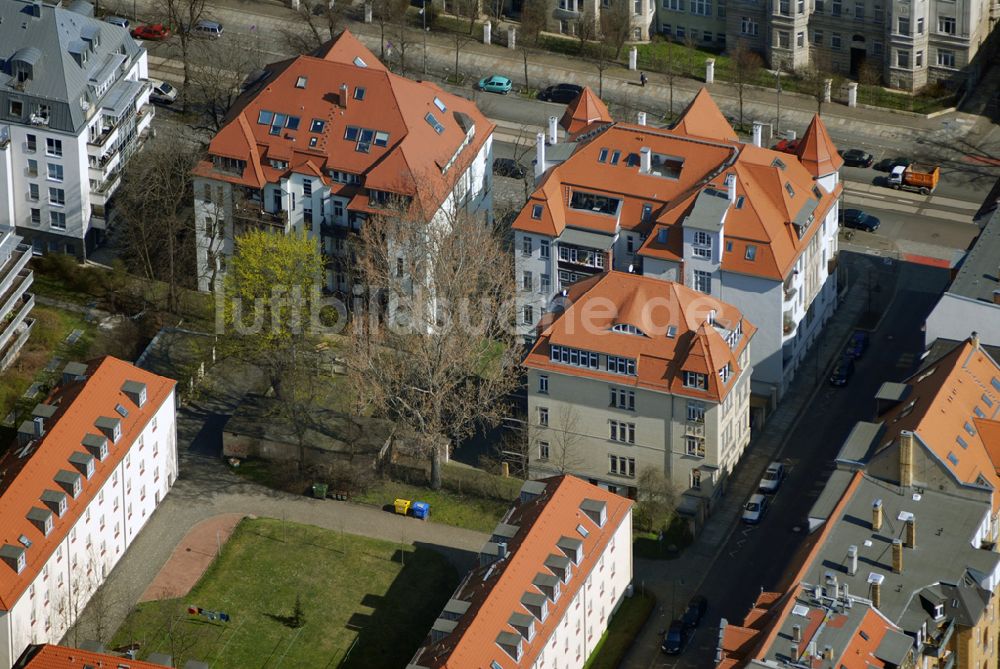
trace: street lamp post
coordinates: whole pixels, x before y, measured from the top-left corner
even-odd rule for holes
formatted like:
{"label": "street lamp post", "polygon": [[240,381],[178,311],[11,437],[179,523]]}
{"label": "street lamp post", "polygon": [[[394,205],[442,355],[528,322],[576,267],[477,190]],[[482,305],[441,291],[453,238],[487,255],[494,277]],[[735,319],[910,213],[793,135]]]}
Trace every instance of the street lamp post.
{"label": "street lamp post", "polygon": [[427,29],[426,20],[426,0],[422,0],[422,8],[421,12],[423,24],[422,23],[423,31],[423,74],[427,75],[426,42]]}
{"label": "street lamp post", "polygon": [[776,117],[775,134],[777,135],[780,131],[780,119],[781,117],[780,98],[782,90],[780,77],[781,75],[781,69],[780,65],[775,69],[776,83],[776,104],[777,110]]}

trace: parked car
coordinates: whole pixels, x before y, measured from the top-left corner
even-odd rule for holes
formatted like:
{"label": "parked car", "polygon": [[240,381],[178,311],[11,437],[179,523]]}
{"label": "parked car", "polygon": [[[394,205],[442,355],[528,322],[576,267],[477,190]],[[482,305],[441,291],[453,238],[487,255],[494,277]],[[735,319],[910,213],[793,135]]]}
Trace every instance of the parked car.
{"label": "parked car", "polygon": [[119,16],[115,16],[111,15],[104,18],[105,22],[127,29],[129,28],[130,22],[125,18]]}
{"label": "parked car", "polygon": [[780,152],[791,153],[796,153],[800,143],[800,139],[782,139],[775,144],[772,149]]}
{"label": "parked car", "polygon": [[779,462],[772,462],[767,468],[762,478],[759,483],[758,488],[759,492],[764,493],[775,493],[778,489],[785,475],[785,469],[783,464]]}
{"label": "parked car", "polygon": [[170,105],[177,99],[178,93],[177,89],[167,82],[154,79],[149,80],[152,87],[150,98],[151,102]]}
{"label": "parked car", "polygon": [[140,25],[133,29],[131,33],[135,39],[157,41],[167,39],[171,34],[169,28],[162,24],[156,24]]}
{"label": "parked car", "polygon": [[671,654],[678,654],[682,651],[687,635],[684,623],[680,620],[674,620],[671,624],[661,644],[661,649],[664,653]]}
{"label": "parked car", "polygon": [[685,612],[682,617],[682,623],[686,628],[691,629],[698,627],[707,610],[707,599],[703,596],[697,595],[692,597]]}
{"label": "parked car", "polygon": [[868,334],[862,331],[855,331],[852,335],[846,347],[845,354],[854,359],[858,359],[862,357],[867,348],[869,341]]}
{"label": "parked car", "polygon": [[493,171],[495,175],[519,179],[524,179],[527,173],[526,168],[515,160],[510,158],[495,158],[493,164]]}
{"label": "parked car", "polygon": [[564,104],[568,104],[574,101],[582,92],[582,87],[576,84],[564,83],[549,86],[538,93],[538,99],[542,101],[546,101]]}
{"label": "parked car", "polygon": [[854,358],[848,355],[844,355],[838,362],[830,376],[829,381],[831,385],[839,387],[846,386],[854,371]]}
{"label": "parked car", "polygon": [[478,88],[483,91],[504,94],[508,94],[513,86],[509,78],[498,75],[492,75],[483,78],[478,83]]}
{"label": "parked car", "polygon": [[891,172],[896,167],[901,166],[905,167],[913,162],[909,157],[896,157],[894,158],[886,158],[873,165],[875,170],[885,172]]}
{"label": "parked car", "polygon": [[768,506],[768,499],[764,494],[757,493],[752,495],[744,506],[742,517],[743,522],[749,524],[756,524],[760,522],[766,513]]}
{"label": "parked car", "polygon": [[222,36],[223,32],[223,27],[221,23],[214,21],[202,19],[196,22],[192,30],[193,34],[213,38],[218,38]]}
{"label": "parked car", "polygon": [[842,225],[845,227],[863,230],[869,232],[874,232],[880,227],[880,220],[877,218],[861,210],[850,208],[842,210]]}
{"label": "parked car", "polygon": [[838,152],[844,161],[845,165],[859,167],[870,167],[874,161],[873,155],[867,152],[857,149],[849,149],[847,150],[842,150]]}

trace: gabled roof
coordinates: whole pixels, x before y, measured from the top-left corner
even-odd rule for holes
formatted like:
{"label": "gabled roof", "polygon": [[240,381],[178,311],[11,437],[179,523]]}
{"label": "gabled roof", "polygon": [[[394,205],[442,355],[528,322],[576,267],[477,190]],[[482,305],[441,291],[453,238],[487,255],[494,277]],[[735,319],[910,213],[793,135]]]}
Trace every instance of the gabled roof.
{"label": "gabled roof", "polygon": [[144,661],[128,659],[117,655],[112,655],[75,648],[48,644],[30,645],[13,666],[12,669],[79,669],[89,667],[96,669],[120,669],[124,667],[128,669],[164,669],[164,665]]}
{"label": "gabled roof", "polygon": [[706,88],[702,87],[688,106],[681,115],[675,126],[676,130],[688,136],[737,142],[739,140],[738,136],[714,101]]}
{"label": "gabled roof", "polygon": [[[542,327],[539,337],[524,363],[527,367],[560,373],[607,380],[617,384],[634,385],[659,391],[722,402],[742,372],[738,359],[757,329],[735,307],[677,283],[618,271],[611,271],[574,284],[567,292],[564,310],[551,316]],[[628,376],[609,371],[604,364],[597,369],[565,364],[551,359],[551,346],[561,346],[636,360],[636,375]],[[706,375],[705,390],[685,387],[683,373],[687,371]],[[724,383],[719,372],[728,365],[731,376]],[[639,333],[617,332],[615,326],[635,328]],[[714,310],[714,325],[706,322]],[[727,336],[736,344],[731,349]]]}
{"label": "gabled roof", "polygon": [[818,177],[834,173],[843,165],[843,160],[839,154],[826,128],[818,113],[813,118],[802,137],[797,150],[797,154],[803,166],[814,176]]}
{"label": "gabled roof", "polygon": [[[211,141],[206,156],[194,170],[198,176],[256,188],[297,173],[319,177],[337,195],[350,199],[371,189],[412,197],[423,212],[435,212],[496,127],[469,100],[447,93],[433,83],[413,81],[390,72],[346,29],[330,46],[314,55],[305,55],[268,65],[266,76],[239,99],[226,124]],[[212,155],[246,162],[241,173],[214,169]],[[335,182],[330,173],[335,171],[362,176],[362,185]]]}
{"label": "gabled roof", "polygon": [[[56,407],[55,413],[44,421],[44,435],[27,446],[16,444],[0,459],[0,546],[23,547],[22,536],[31,541],[25,552],[25,566],[19,574],[7,562],[0,562],[0,610],[9,611],[36,578],[56,547],[61,543],[149,421],[173,391],[175,382],[148,372],[116,358],[104,357],[90,363],[86,370],[86,378],[56,387],[45,403]],[[81,475],[69,459],[76,453],[87,453],[89,449],[83,444],[88,435],[101,436],[101,430],[96,424],[101,418],[118,420],[120,437],[117,443],[108,442],[107,458],[94,461],[94,470],[90,478]],[[54,491],[67,502],[65,513],[51,515],[53,525],[47,536],[28,516],[34,507],[46,511],[46,491]],[[121,389],[127,380],[146,384],[146,400],[141,408]],[[64,479],[70,472],[81,478],[82,490],[77,497],[67,494],[56,480],[57,475]],[[127,409],[127,417],[116,410],[117,404]]]}
{"label": "gabled roof", "polygon": [[609,123],[613,122],[606,105],[589,87],[585,86],[577,98],[568,104],[560,122],[560,124],[568,134],[572,136],[590,129],[596,124]]}
{"label": "gabled roof", "polygon": [[[614,534],[624,522],[628,522],[632,501],[569,475],[564,475],[526,484],[520,500],[505,517],[504,523],[515,531],[507,540],[507,556],[475,568],[464,578],[445,610],[455,612],[446,634],[435,642],[432,637],[418,650],[408,666],[435,669],[466,669],[472,667],[509,669],[533,666],[539,654],[605,552]],[[516,662],[499,647],[498,641],[515,643],[524,636],[517,626],[527,621],[532,607],[546,600],[545,589],[560,580],[560,595],[554,603],[548,596],[548,616],[542,621],[536,621],[534,636],[524,642],[520,661]],[[570,553],[580,556],[568,580],[562,579],[562,566]],[[593,509],[604,505],[605,519],[601,526],[594,520],[600,516]],[[524,494],[525,489],[544,483],[543,492]]]}

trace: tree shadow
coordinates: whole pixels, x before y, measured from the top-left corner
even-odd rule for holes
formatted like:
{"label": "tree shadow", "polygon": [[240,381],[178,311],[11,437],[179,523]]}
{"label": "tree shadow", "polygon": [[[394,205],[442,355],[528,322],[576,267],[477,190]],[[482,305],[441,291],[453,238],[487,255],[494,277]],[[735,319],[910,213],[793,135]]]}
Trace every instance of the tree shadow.
{"label": "tree shadow", "polygon": [[289,628],[296,629],[301,626],[293,615],[281,615],[268,612],[264,612],[264,615],[271,620]]}

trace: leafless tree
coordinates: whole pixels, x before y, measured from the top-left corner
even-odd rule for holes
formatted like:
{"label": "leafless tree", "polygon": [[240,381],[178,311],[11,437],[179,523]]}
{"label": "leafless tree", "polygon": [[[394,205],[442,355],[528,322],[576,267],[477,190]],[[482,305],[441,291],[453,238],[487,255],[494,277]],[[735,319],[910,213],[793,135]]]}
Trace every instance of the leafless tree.
{"label": "leafless tree", "polygon": [[[182,658],[197,646],[200,636],[200,626],[193,625],[190,619],[190,615],[183,600],[163,598],[157,601],[155,610],[157,623],[152,628],[162,635],[162,640],[165,644],[169,655],[179,664]],[[153,640],[136,640],[141,643]]]}
{"label": "leafless tree", "polygon": [[598,36],[598,29],[597,20],[592,9],[588,8],[577,22],[575,27],[578,44],[578,52],[582,54],[584,53],[589,42],[595,40]]}
{"label": "leafless tree", "polygon": [[868,100],[869,104],[875,104],[877,93],[882,79],[878,68],[868,62],[864,62],[860,67],[858,73],[858,80],[861,87],[868,92]]}
{"label": "leafless tree", "polygon": [[407,50],[416,44],[411,38],[412,32],[405,22],[400,22],[395,27],[391,34],[393,38],[395,50],[398,56],[397,60],[401,76],[405,77],[407,72]]}
{"label": "leafless tree", "polygon": [[299,54],[309,53],[317,49],[327,42],[335,38],[339,34],[344,19],[342,7],[343,3],[336,3],[332,4],[326,0],[301,0],[297,13],[298,17],[298,25],[294,28],[281,30],[284,42],[292,52]]}
{"label": "leafless tree", "polygon": [[518,46],[518,50],[522,56],[524,80],[524,89],[526,94],[530,94],[531,88],[529,78],[529,70],[528,66],[529,56],[533,54],[534,50],[525,44]]}
{"label": "leafless tree", "polygon": [[197,45],[202,45],[206,42],[193,32],[193,28],[199,20],[205,18],[208,0],[163,0],[160,4],[161,9],[165,15],[165,22],[176,28],[176,35],[180,45],[184,76],[182,87],[182,110],[187,113],[189,106],[188,96],[192,75],[192,55]]}
{"label": "leafless tree", "polygon": [[468,35],[458,32],[452,32],[451,37],[455,52],[454,83],[456,84],[460,84],[462,78],[459,67],[459,58],[461,50],[467,45],[472,42],[472,38]]}
{"label": "leafless tree", "polygon": [[567,404],[558,410],[557,414],[547,430],[533,428],[533,441],[531,445],[535,450],[536,456],[540,456],[539,449],[540,442],[548,442],[548,459],[545,466],[561,474],[571,473],[579,469],[584,463],[584,457],[580,450],[585,436],[580,433],[580,418],[578,410],[571,404]]}
{"label": "leafless tree", "polygon": [[595,55],[593,63],[599,74],[599,84],[598,97],[603,98],[603,80],[605,71],[614,65],[610,52],[611,47],[605,40],[597,40]]}
{"label": "leafless tree", "polygon": [[132,270],[151,280],[160,280],[167,284],[167,311],[178,311],[180,289],[194,274],[194,229],[190,211],[193,194],[191,187],[191,171],[197,162],[199,154],[195,146],[171,140],[157,139],[148,143],[139,159],[130,162],[121,186],[116,194],[116,211],[129,224],[121,227],[122,255]]}
{"label": "leafless tree", "polygon": [[405,19],[405,15],[409,5],[408,0],[371,0],[372,10],[372,18],[379,27],[380,33],[380,60],[386,62],[386,33],[388,28],[393,24],[400,22]]}
{"label": "leafless tree", "polygon": [[732,54],[731,59],[733,70],[733,83],[737,91],[739,110],[739,123],[741,130],[745,124],[744,115],[744,95],[747,87],[755,80],[763,65],[763,60],[757,52],[751,50],[744,41],[739,41]]}
{"label": "leafless tree", "polygon": [[638,497],[634,515],[634,522],[637,528],[643,531],[652,532],[667,529],[675,513],[677,505],[677,491],[667,475],[660,468],[648,467],[641,470],[637,479]]}
{"label": "leafless tree", "polygon": [[482,0],[458,0],[456,5],[457,9],[456,16],[467,18],[469,22],[468,27],[468,34],[471,38],[474,34],[476,21],[481,17],[481,4]]}
{"label": "leafless tree", "polygon": [[831,89],[839,83],[840,76],[830,66],[829,59],[820,54],[816,56],[808,66],[799,70],[797,74],[802,81],[810,95],[815,99],[817,106],[817,114],[821,115],[826,93],[827,82],[830,81]]}
{"label": "leafless tree", "polygon": [[683,39],[683,43],[685,48],[685,75],[690,76],[696,74],[699,60],[702,54],[698,49],[698,43],[690,31],[687,31]]}
{"label": "leafless tree", "polygon": [[218,132],[224,126],[227,114],[241,93],[249,78],[262,69],[263,63],[260,51],[235,41],[213,40],[207,42],[202,46],[205,60],[192,68],[191,91],[192,98],[205,113],[209,131]]}
{"label": "leafless tree", "polygon": [[631,3],[627,0],[610,0],[609,6],[602,8],[600,16],[601,37],[614,48],[614,59],[617,60],[632,31],[632,20]]}
{"label": "leafless tree", "polygon": [[520,23],[521,39],[526,42],[530,42],[535,48],[539,45],[541,34],[546,28],[552,11],[552,0],[525,0],[521,12]]}
{"label": "leafless tree", "polygon": [[416,200],[388,203],[382,214],[368,218],[358,239],[356,265],[360,281],[369,287],[368,315],[355,313],[355,326],[348,355],[349,373],[355,393],[375,413],[395,420],[431,464],[431,487],[440,488],[442,449],[472,434],[477,427],[496,425],[504,415],[507,395],[516,387],[519,355],[514,328],[513,278],[502,226],[486,222],[480,214],[428,212]]}

